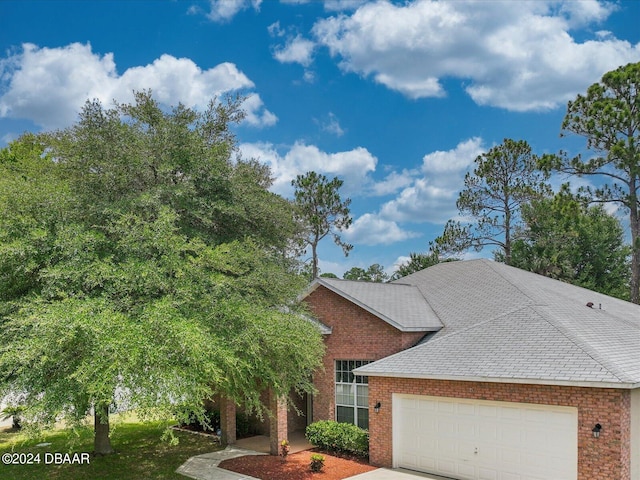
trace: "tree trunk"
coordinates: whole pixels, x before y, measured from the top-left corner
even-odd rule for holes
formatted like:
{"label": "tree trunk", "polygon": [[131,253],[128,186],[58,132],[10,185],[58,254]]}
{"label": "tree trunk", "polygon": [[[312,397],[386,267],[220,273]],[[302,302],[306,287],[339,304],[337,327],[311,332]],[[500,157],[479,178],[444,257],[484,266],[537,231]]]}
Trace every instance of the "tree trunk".
{"label": "tree trunk", "polygon": [[312,250],[312,280],[313,280],[318,277],[318,267],[317,248],[317,241],[311,244]]}
{"label": "tree trunk", "polygon": [[630,218],[631,240],[632,253],[631,268],[630,295],[631,303],[640,304],[640,221],[636,197],[632,195],[631,199],[636,203],[631,205],[630,212],[631,210]]}
{"label": "tree trunk", "polygon": [[109,408],[108,404],[99,404],[94,407],[95,410],[94,415],[94,453],[97,455],[108,455],[114,453],[114,451],[111,445],[109,435],[110,431],[109,422]]}

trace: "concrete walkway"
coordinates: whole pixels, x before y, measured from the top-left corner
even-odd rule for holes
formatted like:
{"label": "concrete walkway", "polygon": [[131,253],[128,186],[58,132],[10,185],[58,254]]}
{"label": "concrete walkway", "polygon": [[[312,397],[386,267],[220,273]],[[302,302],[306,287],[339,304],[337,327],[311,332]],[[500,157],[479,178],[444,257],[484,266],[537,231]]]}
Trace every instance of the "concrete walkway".
{"label": "concrete walkway", "polygon": [[[175,471],[180,474],[196,480],[259,480],[257,478],[222,469],[218,465],[224,460],[249,455],[265,455],[265,453],[237,446],[228,446],[223,450],[195,456],[190,458]],[[380,468],[375,470],[353,476],[344,480],[418,480],[422,479],[435,480],[448,480],[441,477],[413,472],[402,469],[390,469]],[[252,443],[258,445],[264,443],[264,439],[254,439],[246,443]]]}
{"label": "concrete walkway", "polygon": [[198,480],[258,480],[254,477],[248,476],[226,470],[218,467],[223,460],[250,455],[266,455],[263,453],[231,446],[227,446],[224,450],[195,456],[190,458],[176,470],[177,473]]}

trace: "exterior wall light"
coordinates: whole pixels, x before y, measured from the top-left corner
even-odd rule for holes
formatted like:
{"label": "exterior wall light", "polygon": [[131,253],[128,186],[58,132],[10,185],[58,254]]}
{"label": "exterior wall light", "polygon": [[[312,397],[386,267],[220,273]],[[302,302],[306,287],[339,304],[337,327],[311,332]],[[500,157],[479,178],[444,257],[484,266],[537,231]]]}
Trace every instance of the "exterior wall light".
{"label": "exterior wall light", "polygon": [[601,424],[597,423],[592,430],[593,436],[595,438],[599,438],[602,427]]}
{"label": "exterior wall light", "polygon": [[378,401],[375,405],[374,407],[374,411],[375,413],[379,413],[381,406],[381,402]]}

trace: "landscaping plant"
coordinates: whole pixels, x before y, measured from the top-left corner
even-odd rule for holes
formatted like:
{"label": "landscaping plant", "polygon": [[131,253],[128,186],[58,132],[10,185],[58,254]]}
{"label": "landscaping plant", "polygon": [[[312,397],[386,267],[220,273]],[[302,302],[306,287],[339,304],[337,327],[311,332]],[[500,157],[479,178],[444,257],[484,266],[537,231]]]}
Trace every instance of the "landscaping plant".
{"label": "landscaping plant", "polygon": [[325,458],[324,456],[320,454],[315,453],[311,455],[310,460],[310,467],[311,471],[315,473],[319,472],[323,469],[324,465]]}
{"label": "landscaping plant", "polygon": [[339,452],[364,457],[368,456],[369,448],[369,436],[368,431],[360,428],[352,424],[332,421],[319,421],[313,423],[307,427],[305,436],[307,440],[315,446],[331,452]]}
{"label": "landscaping plant", "polygon": [[289,443],[286,439],[281,441],[280,446],[280,454],[282,457],[285,461],[290,451],[290,448]]}

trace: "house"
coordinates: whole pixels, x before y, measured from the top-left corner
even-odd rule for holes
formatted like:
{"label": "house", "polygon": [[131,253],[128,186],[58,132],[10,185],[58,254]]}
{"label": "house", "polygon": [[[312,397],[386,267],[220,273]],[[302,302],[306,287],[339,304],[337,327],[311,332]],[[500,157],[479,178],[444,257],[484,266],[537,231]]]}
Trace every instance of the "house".
{"label": "house", "polygon": [[[313,378],[319,392],[302,405],[308,421],[326,419],[351,422],[370,430],[370,463],[381,466],[400,467],[458,479],[525,480],[640,480],[640,306],[488,260],[442,263],[385,285],[324,278],[316,279],[303,297],[322,326],[326,344],[324,369]],[[280,414],[275,428],[285,422]]]}

